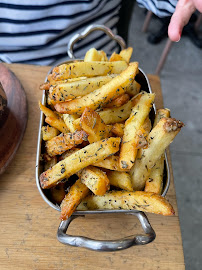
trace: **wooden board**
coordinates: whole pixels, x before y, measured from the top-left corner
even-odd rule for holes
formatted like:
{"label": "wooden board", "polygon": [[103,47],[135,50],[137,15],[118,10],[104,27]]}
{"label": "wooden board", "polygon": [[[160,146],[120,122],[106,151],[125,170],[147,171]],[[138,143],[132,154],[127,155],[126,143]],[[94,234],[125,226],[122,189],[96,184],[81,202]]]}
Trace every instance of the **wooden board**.
{"label": "wooden board", "polygon": [[[165,270],[170,269],[179,270],[184,269],[184,263],[182,243],[179,222],[173,178],[171,174],[171,185],[167,197],[174,207],[176,211],[176,215],[172,217],[166,217],[150,214],[148,215],[150,222],[154,229],[157,235],[155,241],[145,246],[138,246],[119,252],[99,253],[80,248],[65,246],[57,241],[56,236],[57,230],[59,223],[59,213],[47,205],[40,196],[35,183],[35,161],[39,119],[40,113],[38,107],[38,102],[41,98],[42,93],[38,89],[49,69],[48,67],[40,67],[14,64],[10,66],[21,81],[26,91],[28,101],[29,115],[28,123],[24,138],[16,156],[6,171],[0,178],[0,217],[1,238],[0,243],[0,270],[16,269],[69,269],[82,270],[125,269],[129,270],[136,269],[156,269]],[[70,226],[69,233],[82,235],[99,239],[115,239],[141,232],[142,231],[136,218],[128,215],[119,214],[119,215],[90,216],[76,219]],[[156,101],[157,107],[161,107],[162,103],[161,91],[159,78],[151,75],[149,77],[151,81],[153,90],[155,90],[157,97]]]}
{"label": "wooden board", "polygon": [[0,81],[2,85],[7,98],[6,119],[1,127],[0,132],[0,174],[3,173],[6,168],[12,160],[20,144],[24,134],[27,122],[27,105],[26,96],[23,88],[19,81],[16,77],[5,65],[1,63],[0,66]]}

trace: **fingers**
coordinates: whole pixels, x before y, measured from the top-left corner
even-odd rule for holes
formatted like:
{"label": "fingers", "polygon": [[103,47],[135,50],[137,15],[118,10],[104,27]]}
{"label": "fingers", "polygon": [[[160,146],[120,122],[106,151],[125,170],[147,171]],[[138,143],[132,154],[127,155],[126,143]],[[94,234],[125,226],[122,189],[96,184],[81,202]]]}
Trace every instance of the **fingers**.
{"label": "fingers", "polygon": [[180,40],[182,31],[184,26],[187,24],[191,16],[194,12],[195,10],[195,6],[193,0],[179,0],[178,5],[177,3],[176,9],[172,17],[168,28],[168,32],[169,38],[173,41],[177,42]]}
{"label": "fingers", "polygon": [[201,14],[202,12],[202,1],[200,0],[193,0],[195,7]]}

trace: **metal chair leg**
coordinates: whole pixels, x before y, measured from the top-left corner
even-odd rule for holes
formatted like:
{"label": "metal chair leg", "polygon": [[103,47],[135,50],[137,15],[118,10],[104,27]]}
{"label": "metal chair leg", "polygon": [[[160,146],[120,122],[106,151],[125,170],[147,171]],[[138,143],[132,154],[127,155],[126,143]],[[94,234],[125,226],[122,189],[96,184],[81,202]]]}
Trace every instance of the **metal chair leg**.
{"label": "metal chair leg", "polygon": [[164,65],[167,58],[169,52],[173,43],[168,37],[168,39],[166,43],[165,47],[162,53],[158,64],[156,69],[155,74],[159,75]]}
{"label": "metal chair leg", "polygon": [[142,32],[146,32],[148,28],[152,15],[153,14],[152,11],[148,11],[145,19],[144,22],[142,29]]}

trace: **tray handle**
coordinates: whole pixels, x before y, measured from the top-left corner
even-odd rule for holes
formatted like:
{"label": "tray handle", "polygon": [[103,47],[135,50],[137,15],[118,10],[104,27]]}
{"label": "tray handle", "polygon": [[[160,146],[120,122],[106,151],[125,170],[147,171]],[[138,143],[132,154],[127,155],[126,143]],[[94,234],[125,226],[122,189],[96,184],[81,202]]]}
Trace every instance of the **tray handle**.
{"label": "tray handle", "polygon": [[105,32],[105,33],[119,44],[122,49],[124,49],[126,48],[126,44],[122,37],[119,36],[114,34],[111,30],[111,29],[103,25],[89,25],[84,31],[79,34],[79,33],[74,35],[70,40],[67,46],[67,52],[70,59],[75,59],[75,57],[73,51],[74,44],[78,41],[85,38],[86,37],[91,33],[95,31],[101,31]]}
{"label": "tray handle", "polygon": [[69,245],[77,247],[83,247],[91,250],[100,251],[116,251],[126,249],[132,246],[139,245],[143,245],[147,244],[151,242],[155,239],[156,235],[155,232],[151,226],[147,217],[143,212],[133,212],[128,214],[133,215],[134,215],[138,218],[145,233],[146,234],[140,234],[133,236],[129,236],[122,239],[114,240],[110,241],[98,240],[91,239],[86,237],[70,235],[66,234],[66,232],[70,224],[75,218],[79,217],[79,215],[72,216],[68,219],[60,223],[57,234],[57,239],[62,243],[66,245]]}

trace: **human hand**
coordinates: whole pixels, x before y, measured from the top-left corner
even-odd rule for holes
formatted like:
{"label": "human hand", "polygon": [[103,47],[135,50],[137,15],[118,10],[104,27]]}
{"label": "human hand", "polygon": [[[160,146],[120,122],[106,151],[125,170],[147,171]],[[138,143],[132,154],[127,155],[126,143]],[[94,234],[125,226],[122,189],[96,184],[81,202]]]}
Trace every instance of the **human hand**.
{"label": "human hand", "polygon": [[168,29],[168,35],[171,40],[177,42],[180,40],[182,31],[184,26],[188,23],[191,16],[195,11],[196,9],[200,11],[202,14],[202,1],[200,0],[179,0],[176,6],[176,8],[174,14],[172,15],[170,23]]}

